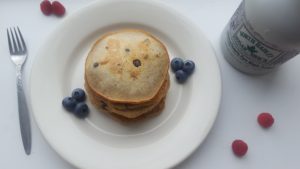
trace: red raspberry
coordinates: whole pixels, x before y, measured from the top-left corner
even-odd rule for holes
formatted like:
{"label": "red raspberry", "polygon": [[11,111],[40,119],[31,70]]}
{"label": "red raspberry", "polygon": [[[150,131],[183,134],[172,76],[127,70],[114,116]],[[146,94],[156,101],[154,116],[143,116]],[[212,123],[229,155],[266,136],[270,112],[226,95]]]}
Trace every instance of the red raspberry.
{"label": "red raspberry", "polygon": [[46,15],[50,15],[52,12],[52,8],[51,4],[49,0],[43,0],[40,4],[40,8],[43,14]]}
{"label": "red raspberry", "polygon": [[272,126],[274,122],[274,119],[270,113],[264,112],[260,114],[259,114],[257,118],[258,123],[263,127],[266,128],[268,128]]}
{"label": "red raspberry", "polygon": [[63,16],[65,13],[65,8],[61,3],[57,1],[53,1],[52,3],[53,13],[58,16]]}
{"label": "red raspberry", "polygon": [[248,147],[246,143],[244,141],[240,140],[236,139],[238,140],[234,140],[232,143],[232,149],[235,155],[239,157],[241,157],[245,155],[248,149]]}

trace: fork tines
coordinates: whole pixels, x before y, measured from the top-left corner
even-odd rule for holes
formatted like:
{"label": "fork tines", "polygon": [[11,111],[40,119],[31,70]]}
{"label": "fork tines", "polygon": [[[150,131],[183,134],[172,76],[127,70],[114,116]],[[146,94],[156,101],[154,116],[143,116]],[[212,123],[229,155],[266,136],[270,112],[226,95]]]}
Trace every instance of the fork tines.
{"label": "fork tines", "polygon": [[21,54],[26,52],[26,47],[25,42],[21,33],[18,26],[17,28],[13,27],[14,28],[7,28],[7,36],[9,45],[9,49],[11,54]]}

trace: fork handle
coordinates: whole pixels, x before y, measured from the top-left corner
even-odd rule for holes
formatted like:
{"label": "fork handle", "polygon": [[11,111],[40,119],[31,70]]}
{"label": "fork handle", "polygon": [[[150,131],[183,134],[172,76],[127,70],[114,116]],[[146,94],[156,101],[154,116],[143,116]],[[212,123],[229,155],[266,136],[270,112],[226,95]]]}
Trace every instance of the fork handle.
{"label": "fork handle", "polygon": [[21,134],[23,143],[24,149],[27,155],[29,155],[31,152],[31,129],[29,112],[28,110],[27,103],[23,87],[21,66],[17,66],[17,86],[18,104],[19,118]]}

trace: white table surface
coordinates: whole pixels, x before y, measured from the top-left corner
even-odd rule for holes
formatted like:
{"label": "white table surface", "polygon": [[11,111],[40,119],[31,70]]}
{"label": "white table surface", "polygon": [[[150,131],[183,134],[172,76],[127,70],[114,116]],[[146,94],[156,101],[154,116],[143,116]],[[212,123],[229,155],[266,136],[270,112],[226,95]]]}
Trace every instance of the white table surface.
{"label": "white table surface", "polygon": [[[226,169],[265,169],[300,168],[300,162],[298,153],[300,149],[300,121],[300,79],[297,75],[300,71],[300,57],[292,59],[277,71],[265,76],[255,77],[245,75],[232,68],[224,59],[220,49],[219,40],[221,32],[241,0],[164,0],[183,14],[187,16],[198,25],[213,45],[220,64],[222,79],[222,99],[219,114],[212,129],[207,138],[199,148],[186,160],[177,166],[176,169]],[[61,19],[53,16],[45,17],[40,11],[39,6],[40,0],[16,1],[0,0],[0,77],[1,81],[0,98],[1,115],[0,120],[0,168],[7,169],[75,169],[72,165],[64,161],[48,144],[41,134],[33,118],[32,119],[32,132],[33,138],[32,153],[29,157],[25,155],[22,145],[19,127],[15,79],[15,69],[9,58],[6,34],[6,27],[17,25],[21,28],[29,49],[29,59],[25,68],[25,86],[27,86],[32,62],[39,47],[51,31],[60,23]],[[235,138],[240,138],[246,141],[249,147],[248,153],[242,158],[238,158],[233,155],[231,149],[231,143]],[[256,122],[257,114],[264,111],[270,111],[275,118],[275,123],[270,129],[264,130]],[[68,15],[88,4],[90,0],[61,0],[66,6]]]}

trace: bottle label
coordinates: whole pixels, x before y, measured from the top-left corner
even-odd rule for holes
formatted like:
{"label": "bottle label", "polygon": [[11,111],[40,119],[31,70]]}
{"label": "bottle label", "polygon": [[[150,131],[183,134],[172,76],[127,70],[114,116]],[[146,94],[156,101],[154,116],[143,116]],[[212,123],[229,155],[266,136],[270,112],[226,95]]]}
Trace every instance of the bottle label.
{"label": "bottle label", "polygon": [[276,47],[270,43],[264,40],[260,34],[254,30],[250,24],[247,20],[245,14],[245,2],[243,1],[231,19],[227,28],[225,39],[225,44],[231,55],[230,57],[240,64],[249,67],[263,69],[272,69],[275,67],[280,65],[285,62],[299,53],[299,52],[295,50],[293,51],[280,48]]}

